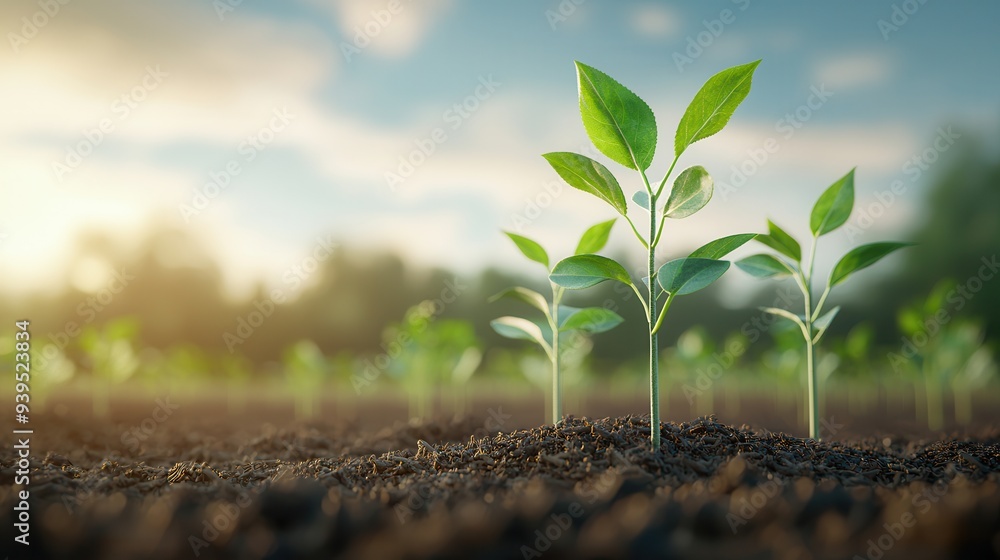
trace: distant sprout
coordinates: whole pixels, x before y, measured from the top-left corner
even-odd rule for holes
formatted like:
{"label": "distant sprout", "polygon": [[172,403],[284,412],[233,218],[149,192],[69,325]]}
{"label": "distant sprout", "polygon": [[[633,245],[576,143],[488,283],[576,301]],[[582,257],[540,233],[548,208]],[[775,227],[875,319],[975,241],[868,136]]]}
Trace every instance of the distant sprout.
{"label": "distant sprout", "polygon": [[692,408],[696,416],[706,416],[714,413],[715,379],[708,376],[709,368],[718,368],[721,375],[721,365],[714,362],[713,357],[716,353],[716,348],[706,329],[702,326],[695,326],[684,331],[678,338],[673,354],[678,362],[678,370],[683,372],[681,378],[684,382],[681,391]]}
{"label": "distant sprout", "polygon": [[813,299],[812,287],[814,262],[818,239],[842,226],[852,213],[854,202],[854,171],[853,169],[823,192],[813,208],[810,216],[811,246],[804,262],[800,243],[774,223],[768,220],[769,234],[757,236],[757,241],[773,249],[777,254],[756,254],[736,262],[739,268],[757,278],[793,278],[804,297],[804,314],[798,315],[781,308],[761,308],[766,312],[788,320],[798,326],[806,346],[809,434],[812,439],[820,439],[819,424],[818,385],[815,348],[838,313],[840,307],[835,307],[823,314],[823,307],[833,287],[842,283],[852,274],[870,266],[889,254],[911,244],[892,242],[882,242],[863,245],[850,251],[837,262],[828,279],[826,287],[817,301]]}
{"label": "distant sprout", "polygon": [[913,373],[922,389],[916,393],[923,396],[923,407],[916,406],[930,430],[943,430],[946,393],[950,386],[954,402],[956,423],[966,425],[972,421],[972,392],[988,383],[995,373],[996,367],[992,350],[984,344],[985,331],[981,323],[972,319],[947,316],[947,321],[941,320],[941,311],[947,308],[949,299],[955,297],[957,283],[951,278],[938,283],[925,299],[914,302],[900,310],[897,321],[905,341],[900,353],[890,353],[889,359],[895,370],[904,369]]}
{"label": "distant sprout", "polygon": [[468,346],[461,354],[457,363],[452,370],[450,378],[452,384],[453,408],[454,413],[460,417],[465,416],[468,403],[469,384],[473,375],[478,369],[482,363],[483,353],[478,347]]}
{"label": "distant sprout", "polygon": [[168,391],[173,395],[180,395],[194,391],[196,387],[204,383],[215,370],[214,364],[207,353],[200,347],[190,343],[184,343],[169,347],[165,352],[162,362],[157,364],[162,370],[168,382]]}
{"label": "distant sprout", "polygon": [[586,156],[568,152],[547,153],[543,156],[568,185],[602,199],[624,218],[646,253],[645,295],[641,292],[626,269],[614,260],[592,254],[578,254],[557,263],[550,275],[552,282],[564,289],[584,289],[609,280],[625,284],[635,292],[643,306],[648,323],[651,445],[654,450],[660,449],[658,334],[666,314],[676,297],[691,294],[712,284],[729,269],[731,263],[720,259],[753,238],[754,234],[732,235],[706,244],[685,258],[675,259],[657,267],[656,252],[663,235],[666,218],[683,219],[701,210],[711,199],[714,188],[712,179],[704,167],[694,166],[679,172],[670,190],[663,191],[679,159],[690,146],[721,131],[750,91],[753,74],[760,61],[756,61],[724,70],[710,78],[696,95],[681,118],[674,137],[672,162],[659,184],[651,184],[646,172],[654,160],[658,131],[655,117],[648,104],[627,88],[603,72],[581,63],[576,63],[580,112],[587,135],[602,154],[619,164],[638,173],[643,187],[630,197],[635,205],[648,214],[648,235],[642,235],[629,215],[627,200],[617,178],[601,163]]}
{"label": "distant sprout", "polygon": [[410,398],[409,410],[411,418],[427,419],[433,413],[433,397],[437,388],[448,385],[455,394],[460,383],[464,385],[480,365],[478,355],[480,344],[470,323],[460,320],[436,319],[436,303],[428,299],[408,309],[400,323],[390,326],[383,334],[385,348],[392,348],[394,357],[388,368],[389,374],[401,383]]}
{"label": "distant sprout", "polygon": [[[31,410],[39,411],[44,410],[47,400],[55,391],[57,387],[68,382],[74,375],[76,371],[76,366],[56,344],[45,347],[44,357],[40,357],[42,349],[41,345],[37,345],[33,349],[36,353],[29,359],[33,370],[44,371],[44,375],[38,375],[30,376],[30,398]],[[0,371],[11,372],[15,370],[15,338],[13,332],[0,333]]]}
{"label": "distant sprout", "polygon": [[112,385],[126,381],[138,371],[140,364],[134,345],[139,329],[138,324],[133,318],[119,318],[105,324],[103,328],[99,329],[92,325],[84,328],[78,339],[78,345],[88,358],[93,386],[92,393],[92,411],[97,418],[105,418],[109,412],[109,404]]}
{"label": "distant sprout", "polygon": [[243,413],[245,406],[246,390],[250,380],[253,368],[252,362],[245,355],[237,353],[232,354],[226,353],[219,358],[219,366],[224,376],[227,408],[232,413]]}
{"label": "distant sprout", "polygon": [[293,394],[295,403],[295,416],[299,421],[315,417],[319,413],[318,398],[322,393],[322,389],[330,374],[330,364],[321,350],[312,340],[300,340],[285,350],[283,358],[283,368]]}
{"label": "distant sprout", "polygon": [[[597,333],[605,332],[619,325],[623,320],[616,312],[598,307],[580,308],[565,306],[561,302],[566,289],[553,280],[550,284],[552,299],[548,300],[538,292],[522,287],[510,288],[493,297],[491,301],[506,298],[520,300],[541,312],[544,321],[537,322],[519,317],[505,316],[492,321],[491,326],[499,334],[507,338],[532,341],[542,348],[551,363],[552,393],[552,424],[559,424],[563,418],[561,361],[564,353],[562,346],[564,336],[574,332]],[[586,230],[579,241],[575,254],[589,256],[603,249],[607,242],[615,219],[594,225]],[[549,255],[541,245],[526,237],[509,232],[505,232],[525,257],[542,265],[551,274]]]}

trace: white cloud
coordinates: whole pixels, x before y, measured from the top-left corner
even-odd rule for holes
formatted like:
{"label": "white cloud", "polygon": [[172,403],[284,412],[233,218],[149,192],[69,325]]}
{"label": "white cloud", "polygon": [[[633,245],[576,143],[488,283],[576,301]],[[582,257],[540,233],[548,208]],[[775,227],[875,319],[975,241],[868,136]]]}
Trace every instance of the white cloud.
{"label": "white cloud", "polygon": [[843,91],[883,84],[889,81],[892,71],[892,57],[886,53],[862,52],[857,52],[835,56],[821,60],[815,66],[815,80],[837,91]]}
{"label": "white cloud", "polygon": [[636,32],[645,36],[656,39],[667,39],[675,35],[682,27],[680,19],[672,10],[660,4],[652,3],[645,3],[632,7],[629,16],[629,23]]}
{"label": "white cloud", "polygon": [[[419,2],[380,0],[338,0],[331,2],[320,0],[309,0],[312,4],[328,12],[339,26],[343,41],[379,56],[390,58],[402,58],[413,52],[429,34],[434,24],[451,6],[453,0],[423,0]],[[399,7],[394,11],[389,10],[390,4]]]}

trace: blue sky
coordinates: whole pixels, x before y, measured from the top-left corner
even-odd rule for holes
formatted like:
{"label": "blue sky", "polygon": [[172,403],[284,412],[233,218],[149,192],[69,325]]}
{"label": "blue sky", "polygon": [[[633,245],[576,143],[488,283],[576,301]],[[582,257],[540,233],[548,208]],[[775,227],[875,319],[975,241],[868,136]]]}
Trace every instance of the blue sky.
{"label": "blue sky", "polygon": [[[768,216],[795,233],[805,233],[808,209],[820,191],[856,165],[859,210],[900,180],[905,188],[876,218],[823,239],[833,254],[857,243],[904,235],[919,217],[920,192],[936,165],[914,166],[913,157],[935,157],[968,139],[948,134],[949,123],[992,132],[998,127],[1000,76],[982,63],[1000,50],[997,3],[712,1],[708,2],[551,1],[461,2],[452,0],[252,3],[181,1],[157,5],[106,0],[69,3],[50,16],[34,2],[8,2],[0,9],[3,127],[0,131],[0,253],[11,291],[58,287],[67,280],[82,289],[101,285],[102,263],[80,263],[71,252],[77,232],[96,226],[133,241],[153,222],[191,229],[225,267],[227,284],[240,294],[259,280],[272,281],[329,232],[349,246],[396,249],[415,262],[473,271],[489,263],[519,267],[518,255],[498,230],[519,228],[561,254],[570,250],[585,226],[614,216],[597,200],[558,185],[541,152],[590,149],[578,115],[573,59],[609,73],[644,98],[658,116],[661,146],[650,174],[656,178],[666,169],[675,123],[704,80],[726,67],[762,58],[751,93],[726,130],[688,150],[680,165],[704,165],[716,179],[717,196],[702,213],[668,226],[666,257],[728,233],[760,230]],[[399,159],[431,141],[434,148],[402,183],[390,188],[385,173],[399,171]],[[612,238],[612,251],[633,251],[632,241],[621,223]],[[639,188],[636,176],[611,163],[627,193]],[[780,147],[760,165],[751,159],[770,138]],[[733,181],[734,166],[753,170],[739,187]],[[788,128],[786,115],[798,112],[796,129]],[[374,34],[358,43],[357,28]],[[934,141],[940,126],[947,141]]]}

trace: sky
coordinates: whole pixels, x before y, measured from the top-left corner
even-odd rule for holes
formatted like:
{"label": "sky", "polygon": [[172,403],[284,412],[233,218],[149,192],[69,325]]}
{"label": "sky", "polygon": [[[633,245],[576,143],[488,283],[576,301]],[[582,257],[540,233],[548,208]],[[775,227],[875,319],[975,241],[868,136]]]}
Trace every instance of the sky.
{"label": "sky", "polygon": [[[763,231],[767,216],[795,234],[806,235],[810,205],[827,186],[857,166],[857,207],[848,226],[824,239],[821,269],[852,245],[905,235],[919,218],[920,196],[942,155],[966,139],[950,124],[995,131],[1000,120],[1000,75],[980,62],[1000,51],[1000,4],[983,2],[897,1],[843,2],[518,0],[487,2],[383,0],[256,2],[245,0],[181,0],[155,3],[118,0],[5,1],[0,7],[0,163],[0,259],[7,293],[102,286],[112,270],[73,257],[79,232],[100,228],[127,243],[138,241],[153,223],[190,230],[222,264],[228,289],[244,295],[259,281],[271,282],[330,235],[348,247],[395,250],[412,262],[471,272],[490,265],[530,271],[500,230],[516,231],[539,240],[556,256],[568,254],[586,226],[615,216],[601,201],[564,185],[539,154],[552,151],[579,151],[606,162],[629,195],[641,186],[636,174],[595,153],[586,136],[578,111],[574,59],[604,71],[645,99],[657,115],[661,142],[649,176],[658,181],[669,164],[675,124],[704,81],[722,69],[762,58],[750,94],[724,131],[691,147],[678,165],[704,165],[715,179],[716,197],[697,215],[667,224],[664,256],[679,255],[712,239],[733,233]],[[640,251],[624,223],[617,224],[609,250],[640,260]]]}

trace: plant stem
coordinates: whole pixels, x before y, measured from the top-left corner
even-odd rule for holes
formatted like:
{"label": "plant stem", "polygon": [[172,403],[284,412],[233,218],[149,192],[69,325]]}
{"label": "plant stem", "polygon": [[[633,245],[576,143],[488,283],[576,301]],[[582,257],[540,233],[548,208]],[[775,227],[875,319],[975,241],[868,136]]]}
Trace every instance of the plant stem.
{"label": "plant stem", "polygon": [[818,441],[820,437],[818,431],[819,420],[818,401],[818,392],[816,372],[813,323],[814,317],[811,293],[812,276],[817,242],[818,238],[814,236],[810,248],[808,266],[802,280],[805,310],[805,333],[807,372],[808,408],[809,428],[809,437]]}
{"label": "plant stem", "polygon": [[552,284],[553,300],[552,310],[549,317],[552,334],[552,376],[553,380],[552,393],[552,418],[553,425],[557,425],[561,422],[562,416],[562,382],[560,374],[560,359],[559,340],[560,336],[558,328],[559,322],[559,306],[564,289]]}
{"label": "plant stem", "polygon": [[[650,383],[650,412],[651,446],[654,452],[660,449],[659,379],[658,368],[658,345],[657,326],[658,322],[657,311],[656,285],[655,252],[656,243],[654,241],[657,231],[656,211],[657,207],[657,196],[653,194],[650,198],[650,220],[649,225],[650,233],[648,249],[648,271],[649,285],[647,286],[648,304]],[[647,181],[647,190],[650,190]]]}

